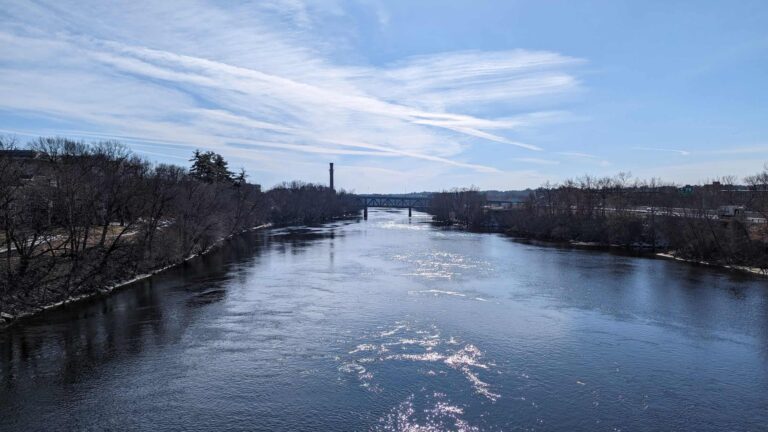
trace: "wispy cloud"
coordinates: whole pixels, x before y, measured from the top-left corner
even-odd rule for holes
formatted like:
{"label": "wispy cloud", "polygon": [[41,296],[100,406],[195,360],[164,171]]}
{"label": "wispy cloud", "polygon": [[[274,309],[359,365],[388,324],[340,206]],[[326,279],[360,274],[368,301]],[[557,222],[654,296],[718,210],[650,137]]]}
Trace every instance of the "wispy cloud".
{"label": "wispy cloud", "polygon": [[556,152],[555,154],[559,155],[564,156],[572,160],[577,160],[583,163],[600,166],[601,167],[608,167],[612,165],[611,162],[599,156],[587,153],[581,152]]}
{"label": "wispy cloud", "polygon": [[435,107],[446,107],[461,106],[467,103],[478,102],[483,103],[561,93],[574,90],[578,87],[578,80],[562,70],[583,62],[581,60],[550,52],[541,52],[521,50],[494,52],[470,51],[427,55],[406,59],[387,71],[383,76],[397,82],[398,95],[416,104]]}
{"label": "wispy cloud", "polygon": [[590,154],[581,152],[557,152],[557,154],[565,156],[581,158],[594,159],[598,159],[599,157],[595,155]]}
{"label": "wispy cloud", "polygon": [[[182,11],[163,2],[139,2],[120,6],[69,1],[43,2],[11,1],[0,15],[4,30],[0,32],[0,93],[0,110],[39,120],[41,134],[53,123],[62,134],[79,131],[81,136],[117,136],[135,142],[151,142],[210,148],[276,173],[285,174],[285,163],[320,154],[340,156],[350,165],[368,166],[377,158],[402,160],[405,166],[416,163],[489,174],[505,170],[491,161],[472,160],[472,147],[495,146],[519,162],[542,165],[554,162],[525,156],[529,152],[541,152],[542,146],[518,138],[515,131],[559,119],[563,111],[526,112],[494,118],[475,115],[478,107],[503,101],[552,100],[578,90],[581,84],[571,71],[584,60],[544,51],[460,51],[405,58],[390,64],[378,65],[339,63],[334,41],[316,37],[314,26],[317,10],[299,0],[270,1],[222,7],[203,1],[190,2]],[[264,149],[272,152],[269,157],[258,154]],[[339,13],[336,4],[327,8]]]}
{"label": "wispy cloud", "polygon": [[558,165],[560,162],[556,160],[536,158],[514,158],[513,160],[518,162],[522,162],[531,164],[544,165]]}
{"label": "wispy cloud", "polygon": [[650,147],[633,147],[633,150],[647,151],[656,152],[667,152],[676,153],[685,156],[687,156],[691,154],[689,151],[677,149],[660,148]]}

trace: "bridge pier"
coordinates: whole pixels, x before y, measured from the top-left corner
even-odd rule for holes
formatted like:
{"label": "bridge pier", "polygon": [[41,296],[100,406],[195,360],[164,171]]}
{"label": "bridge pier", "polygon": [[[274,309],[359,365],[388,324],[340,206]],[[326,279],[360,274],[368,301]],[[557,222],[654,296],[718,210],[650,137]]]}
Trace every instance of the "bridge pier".
{"label": "bridge pier", "polygon": [[411,218],[412,216],[412,207],[408,207],[408,217]]}
{"label": "bridge pier", "polygon": [[364,220],[367,220],[368,218],[368,208],[366,205],[364,208]]}

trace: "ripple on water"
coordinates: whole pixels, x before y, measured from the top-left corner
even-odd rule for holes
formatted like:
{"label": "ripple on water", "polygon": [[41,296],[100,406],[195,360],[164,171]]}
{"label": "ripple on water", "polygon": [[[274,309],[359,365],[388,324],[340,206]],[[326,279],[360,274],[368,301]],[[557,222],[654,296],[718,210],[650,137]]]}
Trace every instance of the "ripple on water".
{"label": "ripple on water", "polygon": [[359,344],[351,351],[348,353],[353,354],[359,352],[370,351],[374,351],[378,349],[377,345],[371,344]]}
{"label": "ripple on water", "polygon": [[475,278],[483,275],[492,273],[493,269],[492,265],[488,261],[471,257],[467,255],[444,251],[431,251],[427,252],[409,253],[396,254],[392,256],[394,260],[410,264],[414,269],[404,275],[421,277],[426,279],[449,280],[459,277],[466,273],[471,273]]}
{"label": "ripple on water", "polygon": [[466,297],[466,294],[454,291],[434,289],[429,289],[427,290],[417,290],[409,291],[409,294],[431,294],[436,296],[443,295],[453,296],[460,297]]}
{"label": "ripple on water", "polygon": [[496,365],[492,362],[483,361],[484,354],[476,345],[464,343],[454,336],[443,338],[438,329],[433,326],[428,329],[415,329],[410,325],[401,322],[388,329],[373,333],[364,341],[348,351],[349,357],[340,360],[343,364],[338,368],[341,372],[356,376],[364,387],[382,390],[372,382],[375,375],[374,371],[390,362],[431,363],[430,369],[422,373],[427,377],[434,377],[460,374],[473,390],[475,394],[494,403],[502,395],[492,389],[492,385],[482,380],[480,376],[482,370],[484,374]]}
{"label": "ripple on water", "polygon": [[436,393],[428,401],[429,407],[424,409],[422,414],[418,412],[414,406],[414,395],[410,395],[406,400],[394,408],[386,415],[380,419],[374,430],[379,431],[394,431],[435,432],[449,430],[463,432],[472,432],[481,430],[476,426],[471,425],[462,418],[465,409],[442,400],[439,400],[446,396]]}
{"label": "ripple on water", "polygon": [[403,223],[395,221],[390,220],[378,224],[378,227],[384,229],[404,230],[419,231],[427,231],[431,229],[431,227],[429,224],[417,223]]}
{"label": "ripple on water", "polygon": [[470,295],[461,292],[448,290],[434,289],[428,289],[424,290],[412,290],[408,292],[411,295],[431,296],[436,297],[452,297],[483,302],[488,302],[488,300],[482,297],[478,297]]}

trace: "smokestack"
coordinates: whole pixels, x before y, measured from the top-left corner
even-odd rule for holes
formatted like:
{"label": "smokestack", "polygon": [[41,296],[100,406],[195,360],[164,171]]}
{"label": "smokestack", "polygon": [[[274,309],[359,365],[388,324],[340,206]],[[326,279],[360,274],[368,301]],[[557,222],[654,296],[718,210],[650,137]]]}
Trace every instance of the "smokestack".
{"label": "smokestack", "polygon": [[330,170],[329,168],[330,176],[330,189],[334,191],[335,191],[334,184],[334,164],[332,163],[330,163]]}

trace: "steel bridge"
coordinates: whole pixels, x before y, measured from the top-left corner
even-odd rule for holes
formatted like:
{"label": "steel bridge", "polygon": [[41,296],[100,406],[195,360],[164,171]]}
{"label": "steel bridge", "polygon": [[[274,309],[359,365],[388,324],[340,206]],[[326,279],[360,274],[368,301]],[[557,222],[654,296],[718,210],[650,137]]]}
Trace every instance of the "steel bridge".
{"label": "steel bridge", "polygon": [[411,217],[413,208],[425,210],[429,207],[430,197],[416,197],[389,195],[358,195],[357,197],[364,210],[364,219],[367,219],[368,215],[368,207],[408,208],[408,216]]}
{"label": "steel bridge", "polygon": [[410,208],[425,209],[429,207],[430,198],[426,197],[385,196],[381,195],[358,195],[358,200],[363,207],[378,207],[401,208]]}
{"label": "steel bridge", "polygon": [[[368,211],[368,207],[408,208],[408,217],[412,217],[412,209],[423,210],[429,209],[431,197],[427,196],[418,197],[414,196],[380,195],[357,195],[360,204],[364,211],[364,218],[367,219]],[[521,205],[522,203],[510,201],[489,200],[485,200],[484,205],[487,210],[507,210]]]}

